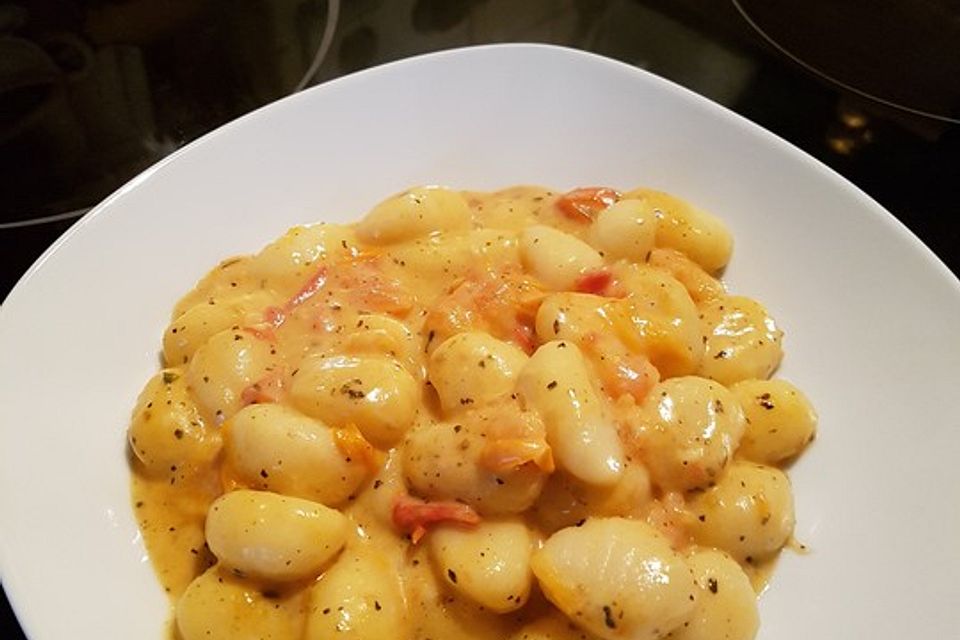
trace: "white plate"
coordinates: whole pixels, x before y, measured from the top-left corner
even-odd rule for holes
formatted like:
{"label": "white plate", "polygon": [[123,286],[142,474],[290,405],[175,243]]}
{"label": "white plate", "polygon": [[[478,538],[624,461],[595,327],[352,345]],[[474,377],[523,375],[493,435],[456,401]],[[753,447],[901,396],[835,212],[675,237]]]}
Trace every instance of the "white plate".
{"label": "white plate", "polygon": [[0,308],[0,564],[5,587],[29,636],[35,640],[157,638],[168,614],[166,600],[146,559],[129,504],[124,432],[136,394],[157,365],[161,334],[174,301],[222,256],[255,250],[298,221],[353,219],[384,196],[414,183],[435,183],[481,189],[531,182],[566,188],[584,184],[651,185],[675,192],[723,216],[732,228],[738,245],[727,275],[730,287],[763,300],[787,330],[784,374],[810,393],[821,414],[820,439],[792,470],[798,507],[797,536],[813,549],[805,558],[787,553],[762,604],[762,639],[955,637],[960,621],[960,482],[954,465],[960,452],[960,429],[953,403],[960,387],[960,286],[954,276],[894,218],[839,176],[776,137],[705,99],[635,68],[584,53],[544,46],[514,45],[459,50],[421,57],[356,74],[278,102],[217,130],[151,169],[109,198],[43,255]]}

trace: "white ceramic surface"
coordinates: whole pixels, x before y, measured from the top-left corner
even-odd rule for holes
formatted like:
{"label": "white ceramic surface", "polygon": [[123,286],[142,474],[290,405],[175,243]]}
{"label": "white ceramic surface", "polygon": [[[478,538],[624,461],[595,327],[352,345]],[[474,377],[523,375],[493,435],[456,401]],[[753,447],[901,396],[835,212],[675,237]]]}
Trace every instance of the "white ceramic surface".
{"label": "white ceramic surface", "polygon": [[820,439],[792,470],[798,507],[797,537],[813,549],[805,558],[787,553],[761,606],[764,639],[853,638],[954,638],[960,623],[960,481],[954,465],[960,450],[960,421],[953,405],[960,386],[960,283],[895,219],[842,178],[781,140],[705,99],[635,68],[584,53],[551,47],[512,45],[452,51],[395,63],[332,82],[264,108],[210,134],[144,173],[96,208],[36,263],[0,308],[0,563],[4,585],[31,640],[158,638],[169,611],[142,547],[129,503],[124,433],[135,396],[157,365],[161,334],[174,301],[222,256],[255,250],[296,222],[354,219],[385,195],[420,182],[480,189],[535,182],[562,188],[598,183],[626,187],[645,184],[673,191],[723,216],[736,236],[736,253],[726,277],[731,288],[762,299],[785,327],[787,358],[781,374],[807,390],[821,413]]}

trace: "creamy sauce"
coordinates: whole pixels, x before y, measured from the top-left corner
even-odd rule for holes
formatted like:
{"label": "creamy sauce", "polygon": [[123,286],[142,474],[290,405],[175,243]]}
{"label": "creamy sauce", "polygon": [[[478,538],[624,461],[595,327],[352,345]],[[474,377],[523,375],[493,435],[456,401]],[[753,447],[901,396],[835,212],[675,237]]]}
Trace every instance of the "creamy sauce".
{"label": "creamy sauce", "polygon": [[[699,549],[686,491],[702,491],[731,459],[742,425],[712,395],[712,388],[670,398],[707,416],[688,442],[662,441],[674,415],[651,416],[647,395],[661,377],[698,374],[706,337],[698,308],[726,295],[718,281],[683,255],[646,250],[631,260],[622,238],[604,239],[596,217],[610,202],[595,193],[585,198],[534,187],[517,187],[494,193],[463,192],[442,200],[439,227],[413,232],[394,218],[431,216],[432,193],[415,194],[377,219],[376,210],[359,226],[326,225],[295,229],[257,255],[227,260],[214,269],[178,304],[164,340],[166,368],[141,395],[130,431],[133,453],[132,501],[151,561],[181,620],[170,627],[170,637],[194,640],[198,629],[215,629],[214,637],[321,638],[327,629],[350,637],[445,638],[592,638],[559,613],[526,571],[526,585],[495,606],[484,600],[488,587],[470,587],[434,540],[439,529],[471,530],[477,523],[522,523],[535,550],[555,532],[593,517],[623,517],[648,522],[682,555]],[[336,561],[297,580],[276,582],[216,559],[203,531],[212,503],[225,492],[241,489],[282,493],[334,507],[349,519],[349,532]],[[523,392],[524,368],[541,344],[563,339],[581,351],[591,382],[558,409]],[[610,446],[602,469],[564,454],[568,431],[585,427],[558,414],[569,409],[611,425],[606,434],[581,432],[583,455]],[[256,440],[264,431],[248,421],[252,405],[283,405],[294,415],[283,438],[301,438],[302,445]],[[523,233],[534,224],[564,232],[559,251],[546,253]],[[362,595],[378,570],[397,582],[396,612],[388,597]],[[742,564],[758,594],[765,588],[775,560]],[[323,584],[343,580],[344,605],[325,607]],[[324,464],[302,463],[319,482],[290,475],[302,456],[326,456]],[[676,468],[650,464],[650,451],[676,452]],[[470,332],[486,335],[460,346],[450,338]],[[448,217],[450,198],[464,208],[459,222]],[[336,574],[357,558],[357,578]],[[491,582],[505,578],[512,567],[491,568]],[[378,636],[381,612],[396,616]],[[763,503],[764,526],[778,507]],[[728,430],[733,444],[717,444]],[[558,291],[576,292],[568,302]],[[554,303],[555,317],[543,310]]]}

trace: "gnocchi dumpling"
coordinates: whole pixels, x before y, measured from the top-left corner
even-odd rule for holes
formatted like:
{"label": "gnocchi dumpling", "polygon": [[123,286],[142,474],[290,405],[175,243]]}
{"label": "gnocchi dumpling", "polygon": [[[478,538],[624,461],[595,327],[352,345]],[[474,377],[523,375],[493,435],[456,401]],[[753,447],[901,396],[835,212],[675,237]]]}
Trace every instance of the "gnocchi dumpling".
{"label": "gnocchi dumpling", "polygon": [[419,282],[413,282],[430,292],[439,287],[446,287],[462,278],[468,277],[474,270],[486,266],[499,269],[508,267],[520,268],[520,253],[517,233],[509,230],[485,228],[465,231],[440,232],[391,246],[384,253],[401,273],[417,273]]}
{"label": "gnocchi dumpling", "polygon": [[461,194],[442,187],[418,187],[392,197],[376,205],[357,225],[357,235],[362,241],[377,245],[392,244],[436,232],[468,229],[472,220],[468,204]]}
{"label": "gnocchi dumpling", "polygon": [[658,219],[656,213],[644,199],[625,199],[612,204],[598,214],[592,229],[593,244],[603,253],[604,257],[612,259],[626,259],[643,262],[653,248],[657,233]]}
{"label": "gnocchi dumpling", "polygon": [[603,639],[656,640],[682,624],[694,611],[697,590],[693,573],[684,560],[655,529],[643,522],[621,518],[591,518],[581,525],[563,529],[553,534],[533,556],[533,570],[546,597],[578,626]]}
{"label": "gnocchi dumpling", "polygon": [[781,344],[783,333],[764,307],[756,301],[742,296],[731,296],[715,300],[701,307],[705,351],[698,374],[728,385],[747,379],[767,379],[779,365],[783,355]]}
{"label": "gnocchi dumpling", "polygon": [[249,390],[277,385],[282,376],[282,360],[270,342],[240,329],[229,329],[216,334],[197,350],[186,372],[186,378],[191,394],[207,418],[218,425],[235,414],[240,409],[251,402]]}
{"label": "gnocchi dumpling", "polygon": [[551,193],[545,189],[534,187],[511,187],[492,194],[477,193],[468,195],[472,207],[476,208],[481,214],[485,225],[491,228],[500,229],[520,230],[537,222],[537,214],[543,206],[543,201],[550,197]]}
{"label": "gnocchi dumpling", "polygon": [[224,299],[231,299],[240,294],[254,294],[258,292],[252,290],[249,266],[253,259],[252,256],[235,256],[223,260],[200,280],[195,287],[178,300],[173,310],[172,317],[174,319],[182,315],[190,309],[202,304],[216,303]]}
{"label": "gnocchi dumpling", "polygon": [[222,441],[219,430],[209,427],[189,394],[182,370],[178,369],[166,369],[150,380],[139,396],[128,432],[128,438],[131,449],[144,468],[152,475],[162,474],[177,477],[189,476],[212,463],[220,451]]}
{"label": "gnocchi dumpling", "polygon": [[250,405],[239,412],[225,425],[224,472],[225,479],[240,486],[312,500],[330,506],[336,506],[356,495],[362,485],[374,472],[377,461],[372,447],[355,433],[345,428],[334,429],[287,406],[275,404]]}
{"label": "gnocchi dumpling", "polygon": [[759,619],[755,592],[749,578],[734,560],[721,551],[709,549],[695,551],[686,558],[688,566],[692,569],[699,593],[693,616],[665,637],[670,640],[753,640],[759,627]]}
{"label": "gnocchi dumpling", "polygon": [[357,320],[351,332],[343,341],[345,351],[351,355],[365,355],[388,356],[397,360],[417,379],[424,377],[420,360],[420,345],[414,334],[403,322],[385,315],[373,314],[362,314]]}
{"label": "gnocchi dumpling", "polygon": [[508,404],[501,407],[493,406],[487,410],[470,412],[454,422],[425,422],[410,431],[403,447],[403,472],[408,485],[418,494],[428,499],[460,501],[487,515],[519,513],[529,508],[537,498],[553,466],[552,453],[545,441],[544,427],[538,416]]}
{"label": "gnocchi dumpling", "polygon": [[304,599],[300,590],[291,593],[275,592],[265,595],[262,587],[243,580],[221,566],[214,566],[199,576],[190,584],[177,603],[175,614],[178,637],[187,640],[282,640],[301,637],[304,617]]}
{"label": "gnocchi dumpling", "polygon": [[421,545],[411,551],[411,557],[403,572],[404,593],[413,628],[413,637],[418,640],[425,639],[488,640],[506,638],[516,626],[511,615],[498,614],[448,588],[447,576],[441,577],[433,565],[427,545]]}
{"label": "gnocchi dumpling", "polygon": [[520,241],[521,258],[526,268],[548,287],[557,290],[568,290],[573,289],[578,278],[586,272],[601,267],[604,259],[598,252],[585,242],[574,236],[545,225],[534,225],[521,232]]}
{"label": "gnocchi dumpling", "polygon": [[679,198],[663,192],[645,188],[626,193],[625,198],[641,198],[656,214],[659,220],[656,237],[657,246],[672,248],[683,252],[709,272],[713,273],[721,270],[729,261],[733,246],[732,236],[724,223],[717,217]]}
{"label": "gnocchi dumpling", "polygon": [[400,582],[395,568],[384,555],[370,545],[359,544],[348,549],[311,589],[309,597],[309,612],[306,625],[305,640],[326,640],[330,638],[342,638],[346,640],[406,640],[411,634],[410,623]]}
{"label": "gnocchi dumpling", "polygon": [[290,389],[292,403],[303,412],[336,427],[356,426],[366,439],[378,447],[388,448],[401,439],[414,420],[420,400],[419,385],[407,370],[393,358],[381,356],[353,356],[317,354],[304,359]]}
{"label": "gnocchi dumpling", "polygon": [[286,294],[293,293],[323,264],[354,257],[357,253],[358,242],[356,233],[350,226],[327,223],[319,223],[310,225],[293,227],[278,239],[265,247],[250,261],[248,268],[251,277],[278,291]]}
{"label": "gnocchi dumpling", "polygon": [[624,455],[616,426],[591,382],[591,377],[580,351],[574,343],[566,341],[553,341],[539,347],[521,372],[517,384],[517,391],[523,401],[542,416],[546,427],[547,439],[558,465],[574,476],[590,484],[608,486],[616,483],[623,470]]}
{"label": "gnocchi dumpling", "polygon": [[691,531],[698,544],[719,548],[729,553],[738,561],[750,564],[768,559],[782,548],[793,532],[795,520],[793,499],[789,480],[783,472],[775,468],[748,462],[734,461],[713,487],[691,496],[688,505]]}
{"label": "gnocchi dumpling", "polygon": [[538,337],[545,342],[556,340],[570,340],[580,343],[590,336],[612,331],[607,305],[611,304],[607,298],[592,294],[572,292],[560,292],[547,295],[538,307],[535,326]]}
{"label": "gnocchi dumpling", "polygon": [[438,394],[442,409],[448,413],[489,402],[512,392],[518,375],[528,358],[519,348],[482,332],[464,332],[447,339],[432,352],[429,359],[429,379]]}
{"label": "gnocchi dumpling", "polygon": [[263,310],[276,302],[276,297],[265,290],[239,296],[222,299],[210,299],[203,303],[195,305],[176,317],[165,331],[163,339],[163,351],[164,361],[170,366],[186,365],[197,349],[216,333],[237,326],[252,325],[262,321]]}
{"label": "gnocchi dumpling", "polygon": [[660,378],[660,373],[644,352],[651,353],[650,342],[645,343],[633,324],[627,311],[630,302],[591,294],[563,292],[549,295],[542,301],[536,316],[537,336],[544,342],[559,339],[573,341],[580,349],[589,365],[592,376],[602,394],[614,401],[627,394],[639,403]]}
{"label": "gnocchi dumpling", "polygon": [[210,549],[223,565],[239,576],[280,582],[314,578],[340,551],[346,543],[349,530],[349,520],[338,511],[314,502],[263,491],[237,490],[224,494],[211,505],[206,522],[206,540]]}
{"label": "gnocchi dumpling", "polygon": [[527,601],[532,583],[530,560],[534,545],[534,539],[526,524],[521,521],[486,521],[468,529],[449,526],[438,529],[430,534],[429,543],[434,564],[442,579],[455,591],[496,613],[506,613],[521,608]]}
{"label": "gnocchi dumpling", "polygon": [[637,460],[628,460],[617,483],[606,488],[587,484],[561,471],[552,474],[538,499],[533,511],[540,529],[550,532],[582,522],[590,516],[613,516],[636,517],[644,513],[653,498],[653,487],[649,472],[644,465]]}
{"label": "gnocchi dumpling", "polygon": [[689,376],[664,380],[652,389],[642,407],[641,427],[638,436],[641,452],[656,484],[665,489],[683,491],[706,486],[718,477],[731,459],[740,442],[745,424],[743,412],[735,396],[720,384],[704,378]]}
{"label": "gnocchi dumpling", "polygon": [[628,297],[618,303],[612,316],[615,334],[632,350],[646,355],[663,377],[690,375],[696,371],[703,357],[704,349],[699,312],[684,286],[670,275],[658,269],[644,265],[624,265],[620,263],[613,269]]}
{"label": "gnocchi dumpling", "polygon": [[693,301],[698,305],[710,302],[726,295],[726,291],[722,283],[704,270],[701,266],[679,251],[667,248],[657,248],[650,251],[647,263],[651,266],[666,271],[684,286]]}
{"label": "gnocchi dumpling", "polygon": [[739,400],[746,415],[746,429],[737,454],[744,458],[764,464],[777,464],[797,455],[815,436],[818,416],[809,400],[797,387],[786,381],[779,380],[745,380],[734,385],[729,389]]}

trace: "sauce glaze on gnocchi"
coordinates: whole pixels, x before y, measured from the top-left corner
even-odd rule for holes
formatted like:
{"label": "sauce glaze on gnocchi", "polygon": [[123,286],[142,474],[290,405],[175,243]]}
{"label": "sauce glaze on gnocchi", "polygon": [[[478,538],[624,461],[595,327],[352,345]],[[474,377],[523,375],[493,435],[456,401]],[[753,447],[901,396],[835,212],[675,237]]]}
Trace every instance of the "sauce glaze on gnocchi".
{"label": "sauce glaze on gnocchi", "polygon": [[584,188],[562,194],[530,186],[480,194],[431,187],[412,189],[381,202],[356,225],[318,224],[293,228],[256,255],[224,260],[178,303],[163,338],[164,368],[145,385],[129,426],[135,508],[150,556],[174,607],[170,635],[183,640],[464,639],[750,639],[757,632],[756,578],[791,538],[795,518],[790,483],[780,466],[797,456],[815,435],[817,415],[799,388],[771,378],[782,357],[782,332],[761,302],[728,292],[717,277],[730,258],[733,240],[721,220],[671,195],[647,189]]}

